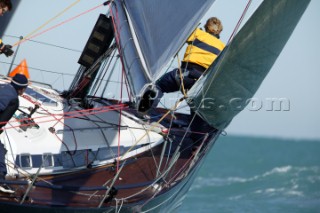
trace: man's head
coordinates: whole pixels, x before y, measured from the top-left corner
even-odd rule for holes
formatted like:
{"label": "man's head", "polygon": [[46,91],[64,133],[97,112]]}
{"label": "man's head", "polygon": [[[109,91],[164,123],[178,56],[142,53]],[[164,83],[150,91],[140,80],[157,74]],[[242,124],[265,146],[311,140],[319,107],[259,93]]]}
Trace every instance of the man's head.
{"label": "man's head", "polygon": [[17,73],[19,74],[17,74],[13,77],[11,81],[11,85],[16,89],[19,95],[22,95],[27,87],[28,85],[28,80],[25,75],[21,74]]}
{"label": "man's head", "polygon": [[223,30],[223,26],[221,22],[218,18],[214,17],[212,17],[208,19],[204,27],[205,27],[206,32],[210,33],[211,34],[215,34],[213,35],[219,36],[222,30]]}
{"label": "man's head", "polygon": [[11,0],[0,0],[0,14],[1,16],[6,12],[11,10],[12,9],[12,5]]}

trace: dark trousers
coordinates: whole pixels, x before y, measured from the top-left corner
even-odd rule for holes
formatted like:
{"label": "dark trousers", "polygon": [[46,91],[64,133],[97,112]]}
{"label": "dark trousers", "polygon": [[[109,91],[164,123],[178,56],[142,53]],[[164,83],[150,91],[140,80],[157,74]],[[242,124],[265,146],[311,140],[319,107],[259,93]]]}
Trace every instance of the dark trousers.
{"label": "dark trousers", "polygon": [[[193,121],[190,126],[191,134],[190,136],[194,143],[201,142],[207,133],[209,133],[209,136],[214,133],[216,129],[212,127],[191,109],[190,108],[191,116],[191,120],[193,117]],[[182,90],[180,73],[179,69],[175,69],[163,75],[156,83],[156,85],[161,92],[166,93],[174,92]],[[188,68],[186,69],[182,69],[183,80],[184,88],[185,90],[189,90],[200,77],[202,74],[202,72],[197,70],[194,68]]]}
{"label": "dark trousers", "polygon": [[[178,91],[182,89],[181,84],[181,80],[180,73],[179,69],[175,69],[165,74],[158,80],[157,79],[156,85],[163,93],[167,93],[174,92]],[[194,84],[202,74],[203,73],[193,68],[189,69],[190,68],[186,69],[182,69],[183,81],[184,89],[189,90]]]}
{"label": "dark trousers", "polygon": [[0,177],[5,176],[7,173],[6,165],[5,163],[5,159],[6,149],[5,149],[3,144],[0,141]]}
{"label": "dark trousers", "polygon": [[[18,108],[19,104],[19,99],[17,98],[13,99],[12,99],[9,104],[5,110],[0,112],[0,134],[4,131],[2,130],[1,130],[11,118],[15,112]],[[6,165],[5,162],[5,158],[6,150],[0,140],[0,177],[5,176],[7,173]]]}

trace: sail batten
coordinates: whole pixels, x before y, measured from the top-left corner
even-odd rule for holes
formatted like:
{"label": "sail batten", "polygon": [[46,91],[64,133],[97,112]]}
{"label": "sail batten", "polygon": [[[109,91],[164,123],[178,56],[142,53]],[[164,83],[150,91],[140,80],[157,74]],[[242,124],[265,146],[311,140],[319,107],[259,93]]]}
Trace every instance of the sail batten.
{"label": "sail batten", "polygon": [[231,121],[249,102],[258,89],[278,57],[311,0],[270,0],[263,1],[259,7],[229,45],[225,49],[215,62],[207,71],[205,75],[200,79],[196,83],[189,92],[188,104],[206,121],[212,126],[218,129],[225,129]]}

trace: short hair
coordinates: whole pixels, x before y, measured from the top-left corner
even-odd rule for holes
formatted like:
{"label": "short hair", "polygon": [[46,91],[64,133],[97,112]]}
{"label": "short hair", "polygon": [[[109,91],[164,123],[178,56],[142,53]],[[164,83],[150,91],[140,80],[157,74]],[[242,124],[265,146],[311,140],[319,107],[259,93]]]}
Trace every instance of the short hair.
{"label": "short hair", "polygon": [[223,29],[223,26],[221,22],[218,18],[214,17],[212,17],[208,19],[204,27],[206,31],[206,32],[216,34],[214,35],[219,35]]}
{"label": "short hair", "polygon": [[1,7],[6,7],[4,6],[8,7],[9,12],[12,8],[12,5],[11,0],[0,0],[0,3]]}

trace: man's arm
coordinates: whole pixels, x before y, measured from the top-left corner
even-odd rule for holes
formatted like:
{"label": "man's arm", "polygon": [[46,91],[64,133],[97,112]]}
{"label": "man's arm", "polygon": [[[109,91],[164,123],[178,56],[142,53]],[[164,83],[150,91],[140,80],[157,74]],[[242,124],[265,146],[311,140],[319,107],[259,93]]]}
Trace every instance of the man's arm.
{"label": "man's arm", "polygon": [[[19,99],[17,98],[12,100],[11,100],[9,104],[4,111],[0,112],[0,129],[1,129],[1,128],[5,126],[7,122],[11,119],[14,114],[19,107]],[[2,131],[0,130],[0,131],[0,134]]]}

